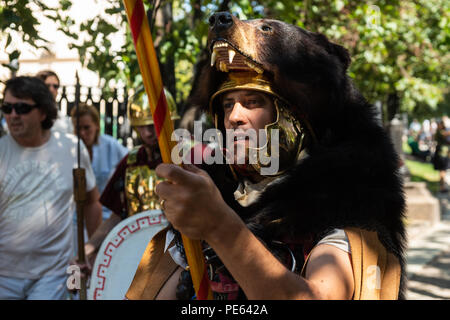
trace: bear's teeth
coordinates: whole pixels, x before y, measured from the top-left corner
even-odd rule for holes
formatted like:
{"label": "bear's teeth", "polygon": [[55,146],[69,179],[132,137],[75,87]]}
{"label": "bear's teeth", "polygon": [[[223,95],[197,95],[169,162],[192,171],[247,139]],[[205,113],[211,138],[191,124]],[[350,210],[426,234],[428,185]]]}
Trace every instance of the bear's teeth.
{"label": "bear's teeth", "polygon": [[229,63],[232,64],[234,57],[236,53],[233,49],[229,49],[228,51],[229,59]]}
{"label": "bear's teeth", "polygon": [[213,49],[221,47],[228,47],[228,43],[224,42],[216,42],[218,43],[214,44]]}
{"label": "bear's teeth", "polygon": [[216,50],[213,50],[211,57],[211,67],[214,66],[215,63],[217,58],[217,54]]}

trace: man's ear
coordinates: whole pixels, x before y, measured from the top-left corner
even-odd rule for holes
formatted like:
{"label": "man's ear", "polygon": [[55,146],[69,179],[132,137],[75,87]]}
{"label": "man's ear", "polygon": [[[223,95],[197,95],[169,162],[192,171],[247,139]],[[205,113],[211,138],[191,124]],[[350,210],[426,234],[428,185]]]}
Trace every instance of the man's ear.
{"label": "man's ear", "polygon": [[45,121],[47,117],[47,114],[42,111],[42,109],[38,108],[38,111],[40,115],[40,121],[41,123]]}

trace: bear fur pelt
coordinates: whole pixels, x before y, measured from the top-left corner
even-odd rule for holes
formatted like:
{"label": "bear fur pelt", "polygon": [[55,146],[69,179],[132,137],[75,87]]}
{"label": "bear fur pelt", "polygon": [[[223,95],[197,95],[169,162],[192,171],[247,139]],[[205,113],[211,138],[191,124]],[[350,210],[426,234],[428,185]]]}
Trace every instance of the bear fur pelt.
{"label": "bear fur pelt", "polygon": [[[406,279],[404,252],[406,244],[404,221],[405,203],[402,181],[398,171],[399,159],[387,134],[376,120],[374,109],[357,90],[346,73],[351,60],[346,48],[331,42],[324,36],[280,21],[263,19],[243,21],[225,13],[226,19],[222,17],[222,24],[212,20],[208,41],[210,48],[218,41],[226,42],[241,55],[263,70],[272,80],[276,92],[288,101],[297,117],[312,128],[306,147],[308,155],[268,186],[255,203],[243,209],[233,198],[235,184],[215,168],[209,171],[229,205],[238,212],[253,232],[266,243],[287,236],[294,238],[303,236],[309,233],[324,234],[334,228],[355,227],[376,231],[382,244],[400,260],[402,272],[400,299],[404,298]],[[205,67],[193,103],[207,108],[211,96],[216,90],[227,74],[211,67]]]}

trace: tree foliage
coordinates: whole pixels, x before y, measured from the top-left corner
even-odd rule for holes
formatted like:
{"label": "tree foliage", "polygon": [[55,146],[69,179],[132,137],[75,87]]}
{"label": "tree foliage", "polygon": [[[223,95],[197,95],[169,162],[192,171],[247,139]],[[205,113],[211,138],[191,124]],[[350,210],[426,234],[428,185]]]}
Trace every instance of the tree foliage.
{"label": "tree foliage", "polygon": [[[175,94],[178,104],[182,105],[190,93],[198,65],[206,61],[205,45],[208,28],[207,20],[212,13],[219,10],[229,10],[243,19],[260,18],[276,18],[325,35],[348,49],[353,57],[349,74],[370,102],[380,101],[391,109],[387,113],[392,115],[400,111],[419,114],[433,114],[438,110],[446,111],[449,99],[442,99],[449,89],[449,37],[450,3],[446,0],[418,0],[412,1],[382,0],[369,4],[364,2],[344,0],[306,0],[302,1],[286,0],[235,0],[144,0],[148,14],[165,84]],[[72,46],[78,50],[82,62],[90,69],[97,72],[106,86],[119,82],[135,88],[142,81],[122,1],[112,0],[97,0],[105,3],[107,8],[103,14],[83,22],[77,29],[67,12],[74,0],[60,0],[58,5],[49,16],[59,23],[59,29],[74,40]],[[35,5],[41,10],[49,11],[40,1],[0,0],[0,32],[7,35],[13,30],[20,33],[24,40],[32,44],[39,38],[34,27],[37,23],[29,6]],[[113,49],[118,40],[118,33],[125,34],[119,48]]]}
{"label": "tree foliage", "polygon": [[40,36],[36,28],[39,22],[35,16],[35,11],[49,12],[51,9],[46,6],[42,1],[34,0],[0,0],[0,42],[4,47],[1,49],[8,54],[9,60],[9,64],[1,64],[15,72],[18,70],[18,59],[20,55],[20,48],[15,47],[15,41],[16,37],[20,37],[23,43],[27,43],[36,48],[45,48],[46,40],[41,37]]}

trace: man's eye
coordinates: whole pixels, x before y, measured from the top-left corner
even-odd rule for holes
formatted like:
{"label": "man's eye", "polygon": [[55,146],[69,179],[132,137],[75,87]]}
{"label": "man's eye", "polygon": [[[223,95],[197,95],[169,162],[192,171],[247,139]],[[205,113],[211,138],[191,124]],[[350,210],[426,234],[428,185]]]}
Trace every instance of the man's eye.
{"label": "man's eye", "polygon": [[231,103],[224,103],[222,107],[224,108],[222,109],[228,109],[230,108],[235,104]]}
{"label": "man's eye", "polygon": [[259,104],[259,100],[255,99],[251,99],[247,100],[246,104],[249,106],[254,106]]}

